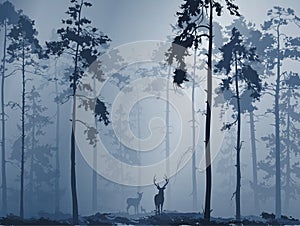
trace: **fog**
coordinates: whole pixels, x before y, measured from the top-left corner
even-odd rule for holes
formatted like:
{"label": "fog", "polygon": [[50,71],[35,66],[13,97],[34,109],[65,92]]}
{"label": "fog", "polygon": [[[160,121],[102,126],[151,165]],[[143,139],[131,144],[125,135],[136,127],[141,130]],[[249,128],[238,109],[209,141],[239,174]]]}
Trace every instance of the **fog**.
{"label": "fog", "polygon": [[[199,57],[199,67],[196,71],[197,83],[195,98],[196,120],[196,150],[197,205],[193,208],[192,167],[191,149],[192,141],[192,116],[191,112],[192,94],[191,81],[182,88],[175,87],[171,76],[168,81],[168,67],[158,62],[135,61],[116,68],[121,77],[111,77],[101,85],[101,92],[97,90],[107,106],[111,123],[107,127],[101,122],[96,123],[101,143],[116,162],[123,162],[127,165],[118,165],[107,160],[105,166],[98,165],[94,172],[89,156],[93,155],[77,143],[76,152],[76,171],[79,214],[84,216],[101,212],[126,213],[126,198],[137,198],[137,192],[144,192],[140,204],[148,212],[155,211],[154,196],[158,192],[152,178],[156,175],[158,183],[164,185],[164,176],[167,175],[170,181],[166,187],[164,209],[169,211],[188,212],[203,212],[205,200],[205,172],[200,165],[204,158],[206,71],[205,59]],[[84,12],[85,16],[92,20],[92,25],[98,28],[112,40],[107,52],[114,48],[122,52],[123,46],[141,51],[146,51],[137,47],[136,42],[144,43],[145,47],[150,46],[149,41],[167,42],[174,36],[171,25],[177,22],[176,13],[183,0],[123,0],[99,0],[92,2],[93,6]],[[236,151],[236,127],[221,132],[222,123],[232,120],[231,115],[235,113],[229,107],[221,119],[222,109],[219,105],[213,110],[212,127],[212,137],[215,156],[212,163],[212,216],[221,217],[235,217],[235,204],[234,195],[236,183],[236,169],[235,165]],[[271,184],[265,201],[261,198],[259,207],[255,206],[252,186],[252,159],[249,118],[249,112],[242,115],[241,138],[242,142],[241,157],[241,215],[260,215],[262,211],[275,213],[275,176],[266,182],[263,171],[258,170],[258,182]],[[62,79],[65,69],[72,66],[71,60],[64,56],[56,62],[51,58],[41,63],[48,66],[42,77],[34,73],[28,73],[27,92],[35,85],[39,89],[41,104],[47,108],[43,114],[49,117],[51,123],[44,128],[44,133],[39,139],[40,143],[55,146],[56,138],[56,123],[55,82],[50,80],[55,74]],[[45,42],[57,38],[54,32],[62,26],[61,20],[67,17],[65,12],[70,4],[68,0],[33,0],[29,1],[11,0],[16,9],[22,9],[35,23],[40,43],[45,48]],[[72,214],[72,207],[70,179],[70,142],[72,123],[72,99],[59,105],[60,109],[59,151],[60,169],[60,213]],[[21,135],[21,111],[7,106],[6,134],[8,206],[7,213],[19,214],[20,162],[12,158],[15,142]],[[265,112],[274,106],[274,96],[264,95],[256,104],[255,122],[257,162],[265,160],[272,147],[266,148],[266,142],[260,138],[274,132],[274,115]],[[45,190],[44,196],[38,198],[29,193],[29,158],[25,162],[25,180],[24,207],[25,217],[38,216],[42,212],[51,213],[55,211],[53,180],[49,178],[49,184],[35,185],[37,190]],[[240,13],[248,21],[255,23],[257,27],[268,19],[267,11],[277,5],[295,10],[295,14],[300,15],[300,6],[297,1],[272,0],[268,1],[251,1],[236,0]],[[20,103],[22,86],[20,71],[6,78],[5,91],[6,102],[15,102]],[[166,107],[167,83],[170,89],[169,130],[169,156],[178,154],[177,161],[166,162]],[[282,204],[282,214],[300,218],[299,208],[300,192],[296,193],[295,197],[291,198],[289,208]],[[286,60],[282,67],[282,71],[292,69],[298,73],[300,68],[299,61]],[[299,38],[299,27],[293,25],[283,28],[284,34]],[[226,14],[216,20],[223,28],[231,23],[235,17]],[[130,175],[123,167],[128,166],[145,167],[139,175]],[[93,174],[97,170],[97,188],[96,205],[93,206]],[[98,142],[96,146],[88,145],[90,149],[97,148],[99,159],[103,154]],[[59,92],[68,89],[70,84],[67,77],[67,82],[59,87]],[[54,151],[51,151],[50,166],[55,164]],[[82,129],[82,136],[76,142],[84,142],[86,134]],[[14,64],[8,66],[8,72],[14,71]],[[275,76],[266,79],[270,83],[275,82]],[[294,182],[299,188],[300,178],[296,177]],[[3,57],[2,50],[3,36],[1,31],[1,58]],[[116,98],[122,98],[121,93],[124,97],[119,106]],[[215,89],[222,79],[216,78]],[[193,56],[189,56],[189,65],[193,63]],[[295,122],[295,128],[299,131],[299,123]],[[176,100],[179,95],[185,103]],[[152,137],[158,137],[153,141],[146,142]],[[282,201],[286,195],[282,191]],[[125,111],[132,104],[130,111]],[[294,111],[299,111],[297,104]],[[130,208],[130,215],[135,212]],[[123,131],[124,127],[131,131]],[[190,74],[193,68],[189,66]],[[296,146],[299,141],[295,140]]]}

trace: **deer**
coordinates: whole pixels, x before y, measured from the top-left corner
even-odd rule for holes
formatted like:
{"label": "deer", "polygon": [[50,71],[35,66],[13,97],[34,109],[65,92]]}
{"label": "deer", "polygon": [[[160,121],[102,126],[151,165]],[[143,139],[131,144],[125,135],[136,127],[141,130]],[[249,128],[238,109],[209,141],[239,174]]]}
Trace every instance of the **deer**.
{"label": "deer", "polygon": [[138,210],[139,204],[142,198],[143,192],[137,192],[138,196],[138,198],[128,198],[127,201],[127,214],[129,209],[132,205],[133,206],[135,210],[135,214],[139,213],[138,212]]}
{"label": "deer", "polygon": [[156,209],[156,214],[161,214],[163,210],[164,196],[164,191],[166,187],[169,182],[169,180],[166,175],[164,178],[165,179],[165,183],[161,188],[156,182],[156,178],[154,175],[153,182],[154,184],[158,190],[158,195],[157,193],[154,197],[154,201]]}

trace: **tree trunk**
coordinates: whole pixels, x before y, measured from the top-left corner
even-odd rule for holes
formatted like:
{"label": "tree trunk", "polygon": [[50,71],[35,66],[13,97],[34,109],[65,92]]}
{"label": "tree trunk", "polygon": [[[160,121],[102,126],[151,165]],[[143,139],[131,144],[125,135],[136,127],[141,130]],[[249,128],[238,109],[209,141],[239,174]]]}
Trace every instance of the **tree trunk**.
{"label": "tree trunk", "polygon": [[290,96],[291,94],[289,89],[288,92],[288,104],[287,121],[287,137],[286,154],[286,180],[285,197],[285,206],[287,212],[289,209],[290,191],[291,172],[290,165]]}
{"label": "tree trunk", "polygon": [[[71,142],[71,182],[72,204],[72,208],[73,224],[78,224],[78,202],[77,198],[76,177],[76,163],[75,136],[76,126],[76,97],[77,83],[79,74],[78,69],[79,48],[79,44],[78,42],[76,48],[75,52],[73,80],[72,89],[73,87],[73,102],[72,117],[72,121]],[[81,30],[79,21],[81,20],[81,12],[83,4],[83,0],[81,0],[81,3],[79,8],[78,19],[77,35],[79,36]]]}
{"label": "tree trunk", "polygon": [[193,69],[194,71],[192,85],[192,154],[193,152],[192,159],[192,185],[193,203],[193,211],[196,211],[197,207],[197,189],[196,170],[196,162],[195,137],[195,132],[196,127],[195,122],[195,80],[196,74],[195,76],[196,70],[196,50],[195,48],[194,55],[194,62]]}
{"label": "tree trunk", "polygon": [[240,206],[241,204],[240,195],[241,181],[240,158],[241,142],[240,138],[241,130],[241,114],[240,105],[239,88],[238,79],[237,62],[238,60],[235,52],[235,73],[236,71],[235,80],[236,89],[237,109],[238,113],[237,118],[237,140],[236,149],[237,153],[236,160],[236,168],[237,180],[235,196],[236,198],[236,220],[239,222],[241,219],[241,210]]}
{"label": "tree trunk", "polygon": [[[137,103],[138,114],[137,115],[137,120],[138,126],[137,124],[138,140],[139,138],[138,143],[138,153],[137,151],[138,164],[139,168],[138,169],[138,181],[137,192],[140,192],[141,190],[141,185],[140,187],[141,181],[141,150],[140,140],[141,138],[141,123],[140,118],[142,110],[140,105],[141,104]],[[138,212],[140,210],[137,210],[137,214]]]}
{"label": "tree trunk", "polygon": [[34,192],[34,172],[33,170],[34,166],[34,161],[35,143],[35,117],[36,113],[35,108],[35,99],[33,96],[32,109],[32,115],[33,121],[32,119],[33,125],[32,125],[31,144],[31,151],[30,162],[29,181],[29,191],[28,196],[30,197],[28,200],[28,205],[30,208],[31,214],[35,214],[33,212],[35,209],[35,196],[36,194]]}
{"label": "tree trunk", "polygon": [[72,204],[73,224],[78,224],[78,204],[77,199],[76,180],[76,171],[75,164],[76,166],[75,149],[75,135],[76,115],[76,95],[74,92],[73,100],[73,104],[72,123],[71,142],[71,182],[72,200]]}
{"label": "tree trunk", "polygon": [[24,219],[24,164],[25,158],[24,160],[25,154],[25,91],[26,89],[25,84],[26,86],[25,77],[25,44],[23,39],[22,54],[22,112],[21,121],[22,125],[21,128],[22,132],[21,139],[21,174],[20,181],[21,179],[20,198],[20,215],[21,219]]}
{"label": "tree trunk", "polygon": [[6,171],[6,152],[5,147],[6,149],[5,126],[5,94],[4,90],[5,86],[5,80],[6,60],[6,54],[7,34],[7,24],[5,19],[4,21],[4,41],[3,52],[2,67],[3,67],[1,83],[1,107],[2,111],[1,113],[2,119],[1,117],[2,123],[2,141],[1,145],[2,151],[2,162],[1,160],[2,166],[2,214],[5,216],[7,213],[7,192]]}
{"label": "tree trunk", "polygon": [[33,154],[31,154],[30,159],[30,163],[29,180],[28,186],[29,188],[29,192],[27,193],[28,197],[30,197],[27,202],[27,206],[30,207],[30,214],[34,214],[33,211],[35,208],[34,198],[35,196],[33,189],[33,166],[34,158]]}
{"label": "tree trunk", "polygon": [[258,184],[257,177],[257,161],[256,144],[255,129],[254,118],[254,114],[252,110],[250,113],[250,131],[251,139],[252,157],[252,164],[253,182],[253,189],[254,205],[254,209],[259,211],[259,204],[257,186],[257,182]]}
{"label": "tree trunk", "polygon": [[277,32],[277,77],[276,81],[275,100],[275,134],[276,144],[275,142],[276,148],[276,156],[275,165],[276,171],[275,178],[276,176],[275,195],[275,211],[276,219],[280,219],[281,217],[281,173],[280,168],[281,170],[280,164],[281,166],[280,159],[280,122],[279,107],[279,103],[280,93],[279,95],[280,89],[280,34],[279,27],[278,25]]}
{"label": "tree trunk", "polygon": [[[92,209],[93,211],[97,211],[98,205],[97,207],[98,202],[97,189],[98,189],[97,178],[97,143],[93,151],[93,159],[92,184]],[[95,79],[97,78],[94,78],[93,85],[94,94],[94,98],[96,98],[96,86]],[[95,118],[95,125],[97,131],[97,121]]]}
{"label": "tree trunk", "polygon": [[211,164],[210,141],[210,134],[211,118],[212,96],[212,55],[213,33],[213,4],[212,0],[210,0],[209,3],[210,4],[209,11],[209,38],[208,57],[208,61],[207,66],[208,64],[207,75],[207,98],[206,115],[205,138],[205,147],[206,169],[206,186],[205,203],[204,218],[205,222],[210,222],[211,204],[211,197],[212,179]]}
{"label": "tree trunk", "polygon": [[[57,99],[56,108],[56,143],[55,162],[56,171],[55,169],[56,174],[55,181],[55,213],[59,213],[60,211],[60,169],[59,152],[60,138],[59,134],[60,130],[60,105]],[[57,70],[56,63],[58,62],[55,62],[55,88],[57,98],[58,96],[58,89],[57,74]]]}
{"label": "tree trunk", "polygon": [[[169,83],[171,71],[171,66],[169,66],[168,74],[167,79],[166,98],[166,144],[165,142],[166,146],[166,174],[169,178],[170,172],[170,164],[169,160],[170,150],[170,117],[169,119],[170,113],[170,105],[169,101],[170,95],[170,90]],[[171,209],[171,187],[169,183],[168,187],[168,191],[166,196],[167,198],[166,202],[167,206],[167,208]]]}
{"label": "tree trunk", "polygon": [[72,206],[73,224],[78,224],[78,203],[77,199],[76,178],[76,166],[75,139],[76,119],[76,94],[77,82],[76,84],[78,73],[77,65],[78,61],[78,53],[79,45],[77,44],[76,54],[75,59],[74,79],[73,80],[73,100],[72,117],[72,121],[71,142],[71,184],[72,202]]}
{"label": "tree trunk", "polygon": [[[73,101],[72,118],[72,122],[71,141],[71,182],[72,202],[72,206],[73,224],[78,224],[78,203],[77,198],[76,179],[76,166],[75,143],[76,115],[76,87],[77,89],[76,79],[74,79],[73,82]],[[75,64],[74,76],[77,77],[78,75],[77,69],[78,51],[78,44],[76,53]]]}
{"label": "tree trunk", "polygon": [[98,186],[97,181],[97,171],[96,173],[97,165],[97,148],[95,148],[93,154],[93,166],[92,183],[92,207],[93,211],[97,211],[98,206],[97,205],[98,201],[97,203],[98,198],[97,193]]}

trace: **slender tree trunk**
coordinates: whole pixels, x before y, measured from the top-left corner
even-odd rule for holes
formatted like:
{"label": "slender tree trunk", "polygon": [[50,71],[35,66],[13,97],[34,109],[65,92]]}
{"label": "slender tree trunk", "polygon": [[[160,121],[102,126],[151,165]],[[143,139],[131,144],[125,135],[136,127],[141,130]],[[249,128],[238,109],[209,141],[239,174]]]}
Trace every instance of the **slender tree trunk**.
{"label": "slender tree trunk", "polygon": [[206,168],[206,187],[205,202],[204,219],[206,222],[210,222],[211,204],[211,199],[212,179],[211,164],[210,141],[210,134],[211,118],[212,96],[212,55],[213,33],[213,4],[212,0],[210,0],[209,15],[209,36],[208,57],[208,61],[207,66],[208,64],[207,77],[207,98],[206,115],[205,138],[205,146]]}
{"label": "slender tree trunk", "polygon": [[34,161],[33,152],[30,157],[30,165],[29,178],[29,182],[28,184],[29,188],[29,192],[27,193],[30,198],[28,199],[27,204],[30,208],[30,214],[33,214],[33,210],[35,209],[34,204],[35,206],[34,199],[35,195],[33,189],[33,167]]}
{"label": "slender tree trunk", "polygon": [[21,219],[24,219],[24,166],[25,158],[24,160],[25,154],[25,91],[26,89],[25,84],[26,86],[25,77],[25,44],[23,39],[22,54],[22,112],[21,121],[22,125],[21,128],[22,132],[21,139],[21,176],[20,181],[21,179],[20,198],[20,215]]}
{"label": "slender tree trunk", "polygon": [[237,153],[236,160],[236,172],[237,176],[236,193],[235,195],[236,199],[236,220],[239,221],[241,220],[241,207],[240,209],[241,202],[240,197],[241,179],[240,160],[241,140],[240,136],[241,132],[241,116],[240,105],[239,88],[238,79],[237,62],[238,60],[235,52],[235,73],[236,71],[235,80],[236,89],[237,109],[238,113],[237,118],[237,140],[236,149]]}
{"label": "slender tree trunk", "polygon": [[33,171],[34,165],[34,161],[35,143],[35,117],[36,113],[35,108],[35,100],[33,96],[32,109],[32,115],[33,121],[32,119],[33,125],[32,124],[31,142],[31,151],[30,162],[29,181],[29,192],[28,196],[30,197],[28,200],[28,205],[32,214],[35,209],[35,198],[36,194],[34,192],[34,169]]}
{"label": "slender tree trunk", "polygon": [[286,180],[285,197],[285,206],[287,212],[289,209],[290,191],[291,172],[290,165],[290,94],[290,90],[288,90],[288,105],[287,122],[287,137],[286,154]]}
{"label": "slender tree trunk", "polygon": [[[55,185],[55,213],[59,213],[60,211],[60,167],[59,154],[60,136],[59,134],[60,130],[60,105],[57,99],[56,108],[56,142],[55,163],[56,170]],[[55,62],[55,88],[57,98],[58,96],[58,89],[57,74],[57,70],[56,63],[58,62]]]}
{"label": "slender tree trunk", "polygon": [[97,182],[97,171],[96,173],[97,165],[97,148],[95,148],[93,154],[93,166],[92,183],[92,207],[93,211],[97,211],[98,206],[97,205],[98,196],[97,195],[97,191],[98,187]]}
{"label": "slender tree trunk", "polygon": [[194,59],[193,72],[192,91],[192,153],[193,151],[192,160],[192,183],[193,205],[193,210],[195,211],[197,208],[197,199],[198,201],[197,194],[197,189],[196,170],[196,162],[195,137],[196,133],[195,116],[195,80],[196,74],[195,76],[196,70],[196,50],[195,48],[194,55]]}
{"label": "slender tree trunk", "polygon": [[76,180],[76,169],[75,146],[75,138],[76,112],[76,95],[74,92],[73,100],[73,104],[72,123],[71,142],[71,181],[72,201],[72,206],[73,220],[73,224],[78,224],[78,204],[77,199]]}
{"label": "slender tree trunk", "polygon": [[[72,208],[73,220],[73,224],[78,224],[78,203],[77,198],[76,179],[76,160],[75,151],[76,151],[75,147],[75,143],[76,115],[76,79],[74,79],[73,86],[73,101],[72,118],[72,122],[71,141],[71,182],[72,202]],[[77,59],[78,57],[76,53],[75,68],[74,72],[75,76],[78,76],[77,67]]]}
{"label": "slender tree trunk", "polygon": [[[97,178],[97,144],[97,142],[93,152],[93,164],[92,181],[92,207],[93,211],[96,211],[98,207],[97,205],[98,201],[97,190],[98,189]],[[96,79],[95,77],[93,83],[94,97],[96,97],[96,88],[95,79]],[[95,118],[95,123],[96,129],[97,131],[97,123]]]}
{"label": "slender tree trunk", "polygon": [[140,105],[141,104],[137,103],[137,107],[138,111],[137,120],[138,125],[137,126],[138,132],[137,130],[138,134],[138,139],[139,137],[138,144],[138,154],[137,152],[138,164],[139,168],[138,173],[138,181],[137,192],[140,192],[141,190],[141,185],[140,187],[141,181],[141,175],[142,177],[140,168],[141,166],[141,147],[140,143],[141,135],[141,123],[140,118],[142,110]]}
{"label": "slender tree trunk", "polygon": [[78,53],[79,45],[77,45],[75,61],[75,63],[74,76],[77,77],[73,79],[73,98],[72,117],[72,121],[71,142],[71,184],[72,202],[72,206],[73,224],[78,224],[78,203],[77,198],[76,177],[76,166],[75,139],[76,119],[76,90],[77,86],[76,82],[78,74],[77,64],[78,62]]}
{"label": "slender tree trunk", "polygon": [[[78,67],[79,47],[79,43],[77,43],[75,54],[74,68],[73,89],[73,102],[72,117],[72,121],[71,142],[71,184],[72,202],[72,206],[73,224],[78,224],[78,206],[76,182],[76,151],[75,146],[76,116],[76,93],[78,77],[79,76]],[[81,2],[79,10],[78,21],[77,34],[79,37],[80,31],[80,25],[79,21],[81,20],[81,12],[83,4],[83,0],[81,0]]]}
{"label": "slender tree trunk", "polygon": [[[166,98],[166,144],[166,160],[167,158],[166,165],[166,175],[169,176],[170,174],[170,164],[169,160],[170,150],[170,112],[170,105],[169,101],[170,93],[170,88],[169,83],[171,71],[171,66],[169,66],[168,74],[167,79]],[[171,206],[171,187],[169,183],[168,187],[167,198],[167,206],[170,210]]]}
{"label": "slender tree trunk", "polygon": [[5,19],[4,21],[4,42],[3,51],[2,68],[3,66],[1,85],[1,107],[2,111],[1,113],[2,119],[1,117],[2,123],[2,141],[1,145],[2,151],[2,162],[1,160],[2,166],[2,214],[5,215],[7,214],[7,192],[6,171],[6,152],[5,147],[6,149],[5,126],[5,94],[4,90],[5,86],[5,80],[6,60],[6,54],[7,34],[7,24]]}
{"label": "slender tree trunk", "polygon": [[252,157],[252,164],[253,182],[253,189],[254,205],[254,209],[259,210],[259,204],[257,186],[257,182],[258,184],[257,177],[257,159],[256,146],[255,129],[254,118],[254,114],[252,110],[250,113],[250,131],[251,139]]}
{"label": "slender tree trunk", "polygon": [[276,170],[275,171],[276,173],[275,178],[276,176],[275,195],[275,211],[276,219],[280,219],[281,217],[281,173],[280,168],[281,170],[280,164],[281,166],[280,159],[280,122],[279,107],[279,103],[280,93],[279,95],[280,89],[280,34],[279,27],[278,25],[277,32],[277,77],[276,81],[275,100],[275,134],[276,144],[275,142],[276,148],[276,155],[275,166]]}

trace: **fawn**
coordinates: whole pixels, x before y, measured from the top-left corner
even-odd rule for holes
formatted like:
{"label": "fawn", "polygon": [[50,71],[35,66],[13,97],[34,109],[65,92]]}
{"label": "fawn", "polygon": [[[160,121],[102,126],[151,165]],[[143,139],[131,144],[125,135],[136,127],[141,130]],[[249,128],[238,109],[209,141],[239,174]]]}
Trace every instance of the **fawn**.
{"label": "fawn", "polygon": [[138,209],[140,202],[142,198],[143,192],[139,193],[141,192],[137,192],[138,196],[138,198],[128,198],[127,201],[127,214],[129,209],[132,205],[133,206],[135,210],[135,214],[139,213],[138,212]]}

